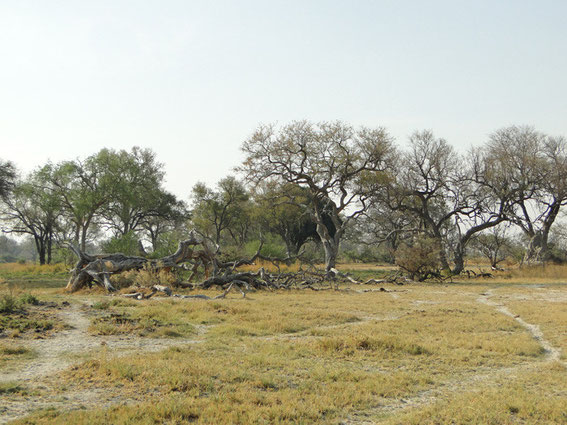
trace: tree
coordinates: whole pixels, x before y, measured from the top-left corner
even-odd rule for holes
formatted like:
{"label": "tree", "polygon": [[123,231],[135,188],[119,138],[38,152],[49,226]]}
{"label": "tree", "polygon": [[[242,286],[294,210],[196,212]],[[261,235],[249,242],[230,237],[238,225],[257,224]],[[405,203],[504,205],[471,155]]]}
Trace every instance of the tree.
{"label": "tree", "polygon": [[11,233],[29,234],[33,237],[40,264],[51,264],[53,243],[56,237],[57,232],[61,225],[60,221],[61,215],[61,200],[52,186],[48,184],[52,170],[48,165],[28,175],[26,180],[18,182],[14,186],[11,194],[6,200],[6,207],[3,214],[3,219],[12,225],[4,231]]}
{"label": "tree", "polygon": [[351,230],[351,236],[353,240],[358,245],[364,245],[368,248],[383,246],[384,252],[382,259],[392,263],[395,261],[395,251],[403,244],[408,244],[415,234],[419,232],[419,227],[416,223],[415,219],[412,215],[400,210],[392,210],[386,205],[380,202],[375,202],[372,206],[355,224]]}
{"label": "tree", "polygon": [[[260,185],[255,197],[255,207],[256,213],[254,218],[258,221],[263,232],[269,232],[278,235],[285,243],[287,255],[292,256],[297,255],[304,244],[310,239],[320,242],[316,224],[312,217],[312,210],[311,203],[313,202],[309,189],[291,184],[282,185],[271,183]],[[336,230],[328,213],[324,209],[323,218],[332,237]]]}
{"label": "tree", "polygon": [[189,217],[186,205],[174,195],[165,191],[161,191],[158,198],[153,206],[153,214],[146,215],[141,219],[140,224],[149,238],[154,252],[161,248],[160,243],[163,235],[176,229],[180,228]]}
{"label": "tree", "polygon": [[[388,173],[394,151],[391,139],[383,128],[374,129],[362,128],[356,131],[350,126],[340,122],[314,124],[306,121],[300,121],[289,124],[278,130],[274,125],[260,126],[255,132],[242,146],[246,158],[241,169],[249,180],[257,183],[270,180],[296,185],[308,189],[312,200],[311,205],[301,204],[309,207],[325,252],[326,269],[328,273],[335,267],[341,239],[349,223],[367,210],[372,201],[372,193],[389,179]],[[324,219],[327,210],[336,231],[333,236]]]}
{"label": "tree", "polygon": [[134,146],[130,152],[123,150],[117,151],[105,149],[98,153],[99,161],[103,158],[107,165],[103,179],[109,195],[108,202],[101,208],[102,224],[111,230],[115,236],[125,235],[140,228],[143,222],[150,217],[157,217],[167,212],[163,207],[163,201],[167,198],[168,202],[176,203],[171,194],[165,192],[161,185],[164,177],[163,164],[157,162],[155,153],[148,149],[142,149]]}
{"label": "tree", "polygon": [[[219,246],[222,234],[226,231],[231,230],[233,238],[238,242],[239,237],[235,236],[237,226],[246,226],[246,212],[249,196],[243,184],[231,175],[218,182],[216,190],[209,188],[203,183],[198,183],[193,187],[192,194],[193,201],[192,220],[197,229],[206,235]],[[246,232],[246,228],[240,227],[239,232]]]}
{"label": "tree", "polygon": [[22,248],[20,244],[17,240],[11,238],[3,234],[0,234],[0,262],[15,262],[22,258]]}
{"label": "tree", "polygon": [[16,175],[15,167],[12,163],[8,161],[4,161],[0,160],[0,200],[4,200],[8,197],[10,193],[13,188]]}
{"label": "tree", "polygon": [[506,182],[516,193],[516,205],[510,216],[510,220],[520,228],[529,241],[523,260],[528,263],[545,260],[548,253],[548,241],[551,228],[557,218],[561,208],[567,203],[567,141],[561,137],[552,138],[527,126],[512,126],[498,130],[492,134],[486,147],[488,159],[499,172],[498,177]]}
{"label": "tree", "polygon": [[[396,177],[384,191],[379,192],[380,202],[384,204],[392,211],[411,215],[414,220],[404,223],[405,231],[415,234],[421,233],[436,241],[439,251],[439,259],[442,269],[447,273],[458,274],[463,271],[467,246],[474,235],[499,224],[507,219],[506,215],[514,201],[515,192],[504,184],[497,178],[498,174],[484,151],[480,150],[473,151],[465,158],[460,157],[446,141],[435,137],[431,131],[415,132],[410,138],[410,146],[403,156]],[[453,268],[449,263],[449,254],[453,257]]]}
{"label": "tree", "polygon": [[110,165],[109,150],[103,149],[98,153],[83,160],[66,161],[56,165],[47,164],[51,171],[49,175],[49,181],[58,195],[66,218],[73,228],[73,238],[75,243],[80,245],[80,249],[84,252],[89,234],[89,230],[94,223],[102,208],[110,202],[112,196],[111,183],[107,172]]}
{"label": "tree", "polygon": [[454,150],[444,139],[436,138],[430,130],[415,132],[410,138],[410,149],[403,155],[397,178],[388,194],[389,203],[392,210],[413,214],[414,218],[414,232],[424,232],[431,238],[437,241],[439,249],[439,260],[443,269],[450,270],[447,258],[445,238],[448,226],[453,217],[462,206],[456,200],[456,195],[462,164],[461,159]]}
{"label": "tree", "polygon": [[512,250],[512,242],[506,235],[506,228],[502,226],[497,226],[492,228],[489,232],[478,234],[473,240],[474,247],[485,257],[489,260],[492,269],[498,269],[498,264],[505,260]]}

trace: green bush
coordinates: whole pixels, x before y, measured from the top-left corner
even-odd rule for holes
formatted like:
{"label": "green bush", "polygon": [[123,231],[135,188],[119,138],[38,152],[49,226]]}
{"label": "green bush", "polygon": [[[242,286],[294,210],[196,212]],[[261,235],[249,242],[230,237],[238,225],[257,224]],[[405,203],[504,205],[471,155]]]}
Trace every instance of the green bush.
{"label": "green bush", "polygon": [[133,256],[140,255],[139,249],[138,238],[136,234],[132,231],[118,237],[114,237],[107,241],[102,244],[102,248],[105,253],[121,253]]}
{"label": "green bush", "polygon": [[19,299],[20,303],[24,304],[37,305],[39,304],[39,302],[38,298],[33,295],[29,293],[27,293],[22,295],[21,295]]}
{"label": "green bush", "polygon": [[11,313],[18,309],[18,304],[17,300],[14,296],[10,295],[3,295],[1,299],[0,300],[0,313]]}

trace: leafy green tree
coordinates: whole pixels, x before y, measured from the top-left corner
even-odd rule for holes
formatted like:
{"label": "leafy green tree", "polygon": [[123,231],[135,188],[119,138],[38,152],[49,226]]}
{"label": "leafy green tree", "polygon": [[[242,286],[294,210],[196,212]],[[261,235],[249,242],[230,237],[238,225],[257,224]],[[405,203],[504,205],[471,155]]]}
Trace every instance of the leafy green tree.
{"label": "leafy green tree", "polygon": [[102,223],[116,235],[125,235],[140,228],[143,221],[150,217],[158,217],[163,211],[163,202],[165,197],[169,197],[168,201],[174,203],[173,195],[166,193],[162,187],[162,182],[164,178],[163,164],[157,162],[155,153],[148,149],[143,149],[135,147],[129,152],[124,150],[118,151],[105,149],[99,153],[99,157],[104,155],[107,166],[104,183],[110,195],[108,201],[101,209]]}
{"label": "leafy green tree", "polygon": [[0,234],[0,262],[15,262],[21,258],[22,249],[18,241],[3,234]]}
{"label": "leafy green tree", "polygon": [[157,162],[155,154],[151,150],[134,147],[131,151],[103,149],[83,160],[68,161],[55,165],[49,165],[53,170],[50,181],[60,197],[65,216],[73,230],[72,239],[84,250],[88,240],[93,238],[94,230],[100,227],[111,231],[115,237],[145,230],[154,231],[154,242],[159,231],[165,231],[159,220],[170,220],[179,215],[184,208],[182,203],[176,200],[175,196],[165,191],[162,186],[164,176],[163,165]]}
{"label": "leafy green tree", "polygon": [[165,245],[170,246],[168,238],[163,239],[166,234],[177,231],[181,231],[190,215],[184,202],[176,198],[176,196],[167,192],[162,191],[152,208],[153,213],[145,215],[141,220],[140,224],[144,232],[148,237],[151,243],[153,252],[161,250],[164,240],[168,241]]}
{"label": "leafy green tree", "polygon": [[102,248],[103,252],[108,253],[122,253],[126,255],[138,256],[143,254],[142,249],[143,247],[140,246],[140,241],[137,236],[135,232],[131,231],[125,234],[121,234],[114,236],[107,241],[102,244]]}
{"label": "leafy green tree", "polygon": [[84,251],[93,226],[96,222],[103,207],[109,203],[112,197],[112,181],[109,177],[110,158],[108,150],[104,149],[98,153],[87,158],[83,161],[78,160],[68,161],[55,165],[47,164],[51,168],[50,181],[61,201],[62,208],[66,218],[73,230],[73,240]]}
{"label": "leafy green tree", "polygon": [[8,161],[4,161],[0,160],[0,200],[6,199],[12,190],[14,185],[14,181],[16,177],[16,171],[14,165]]}
{"label": "leafy green tree", "polygon": [[26,180],[16,182],[11,194],[5,201],[6,205],[3,214],[3,219],[11,226],[3,230],[10,233],[28,234],[33,237],[40,264],[51,264],[53,245],[61,225],[61,218],[62,210],[61,199],[57,194],[53,186],[49,185],[52,169],[48,165],[28,175]]}
{"label": "leafy green tree", "polygon": [[192,189],[192,221],[196,228],[212,240],[218,245],[224,233],[229,233],[235,242],[240,243],[244,242],[249,224],[249,195],[242,183],[232,176],[228,176],[218,182],[216,189],[211,189],[203,183],[197,183]]}

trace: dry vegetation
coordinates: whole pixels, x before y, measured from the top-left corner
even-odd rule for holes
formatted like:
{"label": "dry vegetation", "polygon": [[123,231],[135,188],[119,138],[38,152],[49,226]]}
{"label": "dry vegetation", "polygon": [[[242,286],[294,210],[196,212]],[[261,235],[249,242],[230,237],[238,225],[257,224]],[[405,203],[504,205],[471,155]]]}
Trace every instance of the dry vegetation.
{"label": "dry vegetation", "polygon": [[[33,378],[5,381],[21,365],[40,360],[42,345],[35,351],[27,349],[31,335],[5,336],[0,341],[0,410],[2,420],[19,418],[16,423],[107,424],[147,423],[260,424],[294,423],[309,424],[566,424],[567,370],[564,356],[555,359],[518,319],[539,326],[546,342],[566,353],[567,288],[555,274],[542,276],[535,286],[532,278],[519,279],[507,272],[491,280],[476,280],[463,283],[388,285],[383,292],[377,286],[352,286],[339,291],[257,291],[243,299],[238,293],[216,301],[165,298],[137,301],[84,291],[69,297],[52,288],[30,290],[42,302],[59,303],[67,299],[72,305],[66,310],[50,309],[52,319],[71,313],[86,320],[84,328],[54,333],[89,342],[84,352],[61,352],[66,366],[47,375],[38,370]],[[508,308],[517,318],[501,313],[500,306]],[[371,273],[359,266],[353,273]],[[45,334],[45,341],[58,337]],[[25,305],[27,310],[40,307]]]}

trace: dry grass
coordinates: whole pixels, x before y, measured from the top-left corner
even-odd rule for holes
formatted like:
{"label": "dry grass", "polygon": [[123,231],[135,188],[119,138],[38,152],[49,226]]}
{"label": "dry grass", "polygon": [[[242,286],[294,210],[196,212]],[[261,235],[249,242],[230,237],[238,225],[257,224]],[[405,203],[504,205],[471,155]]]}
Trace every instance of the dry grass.
{"label": "dry grass", "polygon": [[[61,294],[59,289],[39,288],[30,292],[39,298],[92,305],[85,313],[91,318],[90,338],[139,337],[141,347],[148,337],[180,341],[181,345],[154,353],[137,352],[123,357],[103,346],[79,359],[76,366],[39,382],[53,400],[63,400],[71,394],[98,394],[83,402],[60,404],[55,408],[36,412],[16,423],[37,424],[156,424],[282,424],[287,423],[310,424],[567,424],[564,403],[567,393],[567,373],[563,363],[548,361],[540,343],[534,339],[520,323],[491,306],[477,302],[481,294],[490,294],[492,300],[539,327],[550,343],[567,353],[567,285],[567,267],[551,266],[498,273],[496,278],[449,284],[389,285],[383,293],[376,287],[351,286],[350,290],[254,292],[243,299],[237,293],[216,301],[165,298],[142,301],[106,296],[103,292],[84,291],[72,296]],[[17,365],[35,356],[25,350],[25,334],[20,340],[0,341],[0,364]],[[32,390],[14,381],[0,385],[0,397],[13,400]],[[378,265],[339,265],[340,270],[378,276],[388,268]],[[23,290],[11,289],[16,298],[24,294]],[[200,343],[181,343],[186,338]]]}
{"label": "dry grass", "polygon": [[561,348],[563,358],[567,360],[567,291],[561,285],[551,286],[529,285],[530,286],[502,288],[497,291],[495,299],[503,303],[509,307],[511,311],[520,316],[528,322],[537,324],[547,339],[556,347]]}
{"label": "dry grass", "polygon": [[0,275],[9,277],[12,275],[60,275],[68,272],[68,268],[64,264],[60,263],[51,265],[42,265],[26,263],[0,263]]}
{"label": "dry grass", "polygon": [[[240,267],[239,270],[243,271],[250,271],[255,272],[261,267],[270,272],[278,272],[278,266],[271,262],[259,259],[252,265],[245,265]],[[304,269],[308,266],[302,265],[298,260],[288,265],[284,263],[278,264],[280,271],[285,272],[297,272],[302,266]]]}
{"label": "dry grass", "polygon": [[382,420],[378,417],[374,418],[376,423],[387,425],[426,425],[449,424],[491,424],[498,425],[539,424],[546,425],[567,423],[567,411],[565,407],[565,401],[567,397],[567,389],[565,384],[567,375],[564,367],[556,364],[547,364],[528,372],[501,377],[492,382],[480,383],[472,389],[461,392],[419,408],[413,409],[410,413],[399,415]]}
{"label": "dry grass", "polygon": [[567,265],[562,265],[549,264],[545,265],[517,267],[511,268],[504,272],[498,272],[495,276],[498,281],[513,283],[520,283],[531,284],[556,282],[567,283]]}
{"label": "dry grass", "polygon": [[[164,299],[145,302],[98,297],[99,305],[92,309],[97,314],[121,314],[138,323],[149,320],[161,321],[174,329],[187,325],[186,335],[199,338],[201,343],[171,348],[161,352],[118,357],[104,350],[76,366],[52,378],[54,397],[70,392],[103,389],[106,396],[129,404],[67,412],[55,410],[37,412],[19,423],[127,424],[133,423],[270,424],[286,423],[319,424],[357,423],[356,418],[363,417],[379,423],[395,424],[508,423],[565,423],[560,406],[566,390],[563,366],[546,363],[542,348],[517,321],[476,300],[490,288],[484,285],[416,285],[388,288],[389,292],[361,292],[362,287],[353,287],[351,291],[309,291],[257,292],[244,299],[236,297],[217,301]],[[524,295],[534,289],[505,286],[495,289],[495,300],[509,303],[512,310],[525,301],[511,299],[512,294]],[[559,335],[564,319],[551,310],[541,323],[544,332]],[[400,399],[417,400],[424,404],[415,409],[387,409],[401,404]],[[526,299],[526,321],[535,323],[545,304],[536,307],[531,317]],[[567,291],[562,285],[554,289],[564,297]],[[206,333],[197,335],[192,332],[202,326]],[[455,391],[455,384],[471,382]]]}

